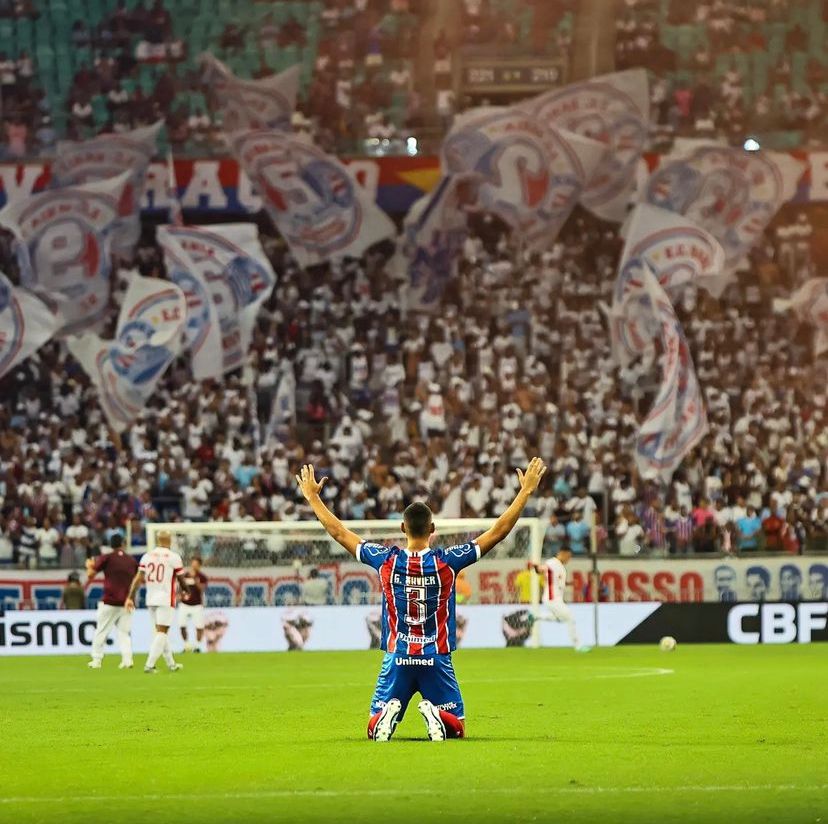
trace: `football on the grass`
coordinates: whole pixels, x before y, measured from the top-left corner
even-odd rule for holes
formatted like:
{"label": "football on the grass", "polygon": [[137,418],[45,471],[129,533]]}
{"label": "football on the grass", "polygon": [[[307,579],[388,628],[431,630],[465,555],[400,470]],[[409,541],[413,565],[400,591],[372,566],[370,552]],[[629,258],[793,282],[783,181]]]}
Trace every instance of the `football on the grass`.
{"label": "football on the grass", "polygon": [[671,651],[675,649],[677,644],[676,639],[671,636],[665,636],[660,639],[659,646],[662,651]]}

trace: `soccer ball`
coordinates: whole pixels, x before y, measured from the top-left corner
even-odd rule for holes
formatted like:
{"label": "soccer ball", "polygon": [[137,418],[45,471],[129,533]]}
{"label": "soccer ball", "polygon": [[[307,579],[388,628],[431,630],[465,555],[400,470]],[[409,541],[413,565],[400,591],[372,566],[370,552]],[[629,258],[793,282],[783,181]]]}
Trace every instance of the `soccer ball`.
{"label": "soccer ball", "polygon": [[660,639],[659,646],[661,650],[667,652],[672,651],[676,648],[677,644],[676,639],[671,636],[665,636]]}

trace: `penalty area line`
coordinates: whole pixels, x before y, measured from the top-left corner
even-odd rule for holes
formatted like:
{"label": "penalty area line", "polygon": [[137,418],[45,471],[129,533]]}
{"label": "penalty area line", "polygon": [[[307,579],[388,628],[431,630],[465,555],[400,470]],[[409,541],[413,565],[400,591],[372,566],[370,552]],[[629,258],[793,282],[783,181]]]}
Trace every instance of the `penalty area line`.
{"label": "penalty area line", "polygon": [[[35,796],[0,797],[0,805],[29,804],[174,802],[188,802],[234,800],[261,800],[277,798],[320,798],[434,796],[434,789],[374,788],[370,789],[336,790],[317,788],[309,789],[262,790],[258,791],[217,793],[185,793],[99,796],[95,795]],[[791,792],[822,792],[828,789],[828,784],[807,785],[793,784],[762,784],[756,785],[734,784],[730,785],[629,786],[603,786],[527,787],[523,788],[507,787],[492,787],[464,788],[464,793],[483,795],[500,795],[526,792],[535,795],[603,795],[685,793],[728,793],[756,791]]]}

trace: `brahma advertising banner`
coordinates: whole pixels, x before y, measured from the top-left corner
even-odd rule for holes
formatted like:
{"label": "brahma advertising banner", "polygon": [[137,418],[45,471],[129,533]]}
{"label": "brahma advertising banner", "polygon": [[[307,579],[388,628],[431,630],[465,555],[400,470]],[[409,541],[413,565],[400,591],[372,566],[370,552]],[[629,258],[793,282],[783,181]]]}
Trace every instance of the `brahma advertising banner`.
{"label": "brahma advertising banner", "polygon": [[[259,212],[263,202],[253,191],[252,185],[235,160],[226,158],[176,159],[174,164],[178,195],[185,209],[243,214]],[[345,158],[344,162],[358,181],[386,212],[404,215],[416,200],[436,186],[441,176],[439,157],[423,155],[414,157],[404,156]],[[21,164],[0,164],[0,207],[14,198],[25,197],[49,187],[51,176],[50,166],[46,161]],[[828,151],[794,151],[789,154],[806,164],[806,168],[792,200],[796,203],[828,202]],[[166,210],[169,205],[169,173],[165,162],[151,163],[147,171],[142,207],[145,211]],[[659,167],[663,156],[648,154],[639,161],[636,171],[636,181],[639,191],[643,188],[651,171]]]}
{"label": "brahma advertising banner", "polygon": [[[721,603],[774,601],[828,601],[828,556],[796,556],[741,558],[623,558],[616,556],[600,556],[598,562],[602,587],[602,600],[613,602]],[[298,605],[302,600],[302,582],[310,567],[298,572],[292,565],[251,568],[210,567],[203,568],[208,577],[207,605],[220,608]],[[464,570],[464,577],[471,588],[470,604],[504,604],[528,600],[527,564],[524,559],[486,560]],[[53,609],[60,606],[66,571],[10,571],[0,572],[0,609]],[[318,564],[319,573],[329,583],[328,602],[340,605],[373,605],[381,603],[377,575],[370,567],[353,562]],[[576,604],[587,600],[591,560],[576,556],[568,566],[567,600]],[[86,584],[87,605],[94,609],[102,593],[102,579]]]}

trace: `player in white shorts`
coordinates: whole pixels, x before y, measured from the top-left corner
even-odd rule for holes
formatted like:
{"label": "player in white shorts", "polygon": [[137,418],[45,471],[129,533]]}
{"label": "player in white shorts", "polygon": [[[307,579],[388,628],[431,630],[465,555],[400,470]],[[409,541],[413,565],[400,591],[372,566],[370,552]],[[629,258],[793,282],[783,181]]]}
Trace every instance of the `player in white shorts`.
{"label": "player in white shorts", "polygon": [[545,576],[545,583],[541,608],[534,615],[534,620],[562,622],[566,624],[573,647],[581,653],[590,649],[581,645],[576,624],[570,609],[564,601],[567,576],[566,565],[572,557],[572,550],[566,546],[562,546],[554,557],[550,559],[543,564],[535,566],[536,571]]}
{"label": "player in white shorts", "polygon": [[168,532],[160,532],[157,537],[157,547],[143,555],[139,563],[138,571],[133,580],[124,606],[129,612],[135,609],[134,597],[141,584],[146,584],[146,604],[155,628],[155,632],[144,670],[147,674],[156,672],[155,665],[159,657],[163,656],[169,670],[176,671],[183,666],[175,662],[170,644],[168,631],[174,620],[176,597],[176,580],[185,592],[188,588],[185,580],[183,563],[181,557],[171,549],[172,535]]}
{"label": "player in white shorts", "polygon": [[[204,607],[204,600],[208,579],[201,571],[202,562],[200,556],[195,556],[191,559],[189,568],[184,572],[187,588],[180,595],[180,602],[178,608],[178,624],[184,644],[184,651],[188,652],[193,649],[197,652],[201,652],[205,626]],[[194,648],[190,643],[187,626],[190,621],[195,629],[196,641]]]}

